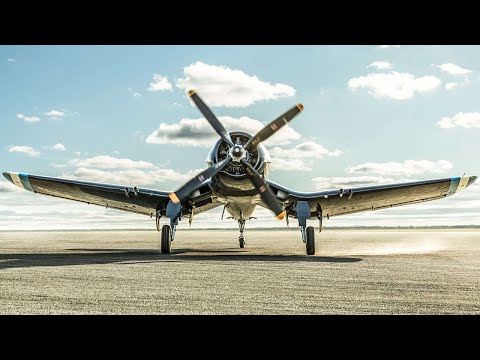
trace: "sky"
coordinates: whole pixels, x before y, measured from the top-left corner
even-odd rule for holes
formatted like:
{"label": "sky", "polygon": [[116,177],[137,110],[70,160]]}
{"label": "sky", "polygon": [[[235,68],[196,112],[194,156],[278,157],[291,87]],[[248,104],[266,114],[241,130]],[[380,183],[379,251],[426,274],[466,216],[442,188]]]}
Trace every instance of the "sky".
{"label": "sky", "polygon": [[[297,191],[310,191],[337,188],[480,174],[480,62],[480,46],[367,45],[363,46],[196,46],[0,46],[0,170],[151,188],[172,192],[206,166],[205,159],[217,137],[185,93],[194,87],[228,130],[241,129],[253,133],[297,103],[302,103],[306,109],[289,124],[264,143],[272,156],[270,179]],[[0,230],[154,228],[154,218],[38,195],[17,188],[2,178],[0,182]],[[475,183],[466,190],[449,198],[426,203],[332,218],[324,222],[325,226],[369,226],[480,225],[480,183]],[[235,221],[220,219],[222,208],[194,217],[192,228],[216,227],[237,228]],[[267,210],[258,208],[247,227],[287,227]],[[179,228],[189,228],[186,218]]]}

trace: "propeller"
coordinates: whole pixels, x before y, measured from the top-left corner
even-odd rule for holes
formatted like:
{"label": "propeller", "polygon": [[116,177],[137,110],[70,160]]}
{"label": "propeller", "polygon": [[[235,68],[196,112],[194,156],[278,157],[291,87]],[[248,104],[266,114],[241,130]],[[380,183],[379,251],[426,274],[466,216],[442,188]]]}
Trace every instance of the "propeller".
{"label": "propeller", "polygon": [[246,173],[259,193],[262,199],[268,207],[269,209],[273,211],[279,220],[283,219],[285,217],[286,213],[279,204],[276,198],[268,187],[265,181],[260,175],[253,167],[253,166],[243,159],[241,161],[245,167]]}
{"label": "propeller", "polygon": [[204,116],[217,133],[226,143],[232,147],[234,146],[233,142],[232,142],[229,134],[217,118],[213,113],[198,95],[195,90],[188,90],[188,94],[193,101]]}
{"label": "propeller", "polygon": [[202,183],[207,179],[211,178],[219,172],[230,162],[231,158],[230,156],[226,156],[228,157],[222,161],[215,164],[209,167],[205,170],[196,176],[188,182],[175,192],[170,192],[169,197],[173,203],[177,204],[186,197],[192,192]]}
{"label": "propeller", "polygon": [[245,145],[245,149],[248,150],[251,148],[256,146],[267,139],[282,127],[290,121],[298,114],[303,110],[303,104],[298,104],[292,108],[267,125],[250,139]]}
{"label": "propeller", "polygon": [[244,146],[233,143],[229,134],[217,118],[198,95],[195,90],[189,90],[188,94],[201,112],[220,137],[230,146],[229,154],[226,159],[211,166],[196,176],[175,192],[170,193],[169,197],[173,203],[178,204],[206,180],[214,176],[228,165],[232,161],[242,163],[248,177],[269,209],[273,211],[279,220],[283,219],[287,213],[282,208],[263,178],[245,158],[249,149],[257,146],[262,142],[266,140],[303,110],[303,105],[299,103],[267,125],[250,139]]}

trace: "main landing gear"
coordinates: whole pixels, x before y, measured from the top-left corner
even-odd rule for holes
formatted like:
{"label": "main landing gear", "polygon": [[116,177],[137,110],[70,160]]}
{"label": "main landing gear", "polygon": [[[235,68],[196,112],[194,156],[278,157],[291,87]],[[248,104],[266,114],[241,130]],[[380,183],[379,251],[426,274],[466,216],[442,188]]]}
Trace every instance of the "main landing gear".
{"label": "main landing gear", "polygon": [[[311,225],[307,227],[306,221],[311,218],[311,212],[309,203],[306,201],[297,201],[295,209],[301,232],[301,237],[306,246],[306,255],[315,255],[315,242],[314,229]],[[322,218],[323,216],[321,208],[319,204],[317,207],[317,217],[320,222],[320,232],[322,229]]]}
{"label": "main landing gear", "polygon": [[173,225],[172,227],[169,225],[165,225],[162,227],[161,236],[161,253],[164,254],[170,254],[171,252],[171,243],[174,239],[175,231],[175,227],[177,226]]}
{"label": "main landing gear", "polygon": [[301,233],[303,242],[306,244],[306,251],[307,255],[314,255],[315,253],[315,243],[314,228],[311,226],[307,227],[301,226]]}
{"label": "main landing gear", "polygon": [[167,253],[168,255],[171,251],[171,229],[169,225],[165,225],[162,227],[161,236],[161,253],[163,254]]}
{"label": "main landing gear", "polygon": [[[161,254],[171,254],[171,243],[174,239],[175,235],[176,227],[178,225],[178,221],[181,220],[182,213],[181,212],[181,204],[175,204],[170,200],[167,205],[166,212],[166,217],[170,219],[170,225],[164,225],[161,230]],[[158,209],[156,215],[156,226],[158,231],[160,231],[160,219],[162,216],[160,209]]]}

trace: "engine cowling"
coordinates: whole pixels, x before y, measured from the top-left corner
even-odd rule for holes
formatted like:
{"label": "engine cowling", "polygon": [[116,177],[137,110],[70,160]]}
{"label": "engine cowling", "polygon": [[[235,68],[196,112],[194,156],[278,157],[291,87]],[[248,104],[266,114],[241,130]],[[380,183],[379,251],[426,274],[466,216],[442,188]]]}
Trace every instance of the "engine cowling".
{"label": "engine cowling", "polygon": [[[245,159],[260,173],[267,177],[268,173],[268,168],[270,161],[270,156],[263,144],[259,144],[256,148],[252,148],[247,151]],[[209,166],[217,163],[225,159],[229,155],[230,147],[226,142],[221,139],[219,139],[211,149],[206,160]],[[242,179],[246,177],[244,166],[239,162],[231,161],[220,173],[226,174],[230,177],[238,179]],[[252,135],[242,131],[233,131],[229,133],[234,144],[237,145],[245,145],[252,136]]]}

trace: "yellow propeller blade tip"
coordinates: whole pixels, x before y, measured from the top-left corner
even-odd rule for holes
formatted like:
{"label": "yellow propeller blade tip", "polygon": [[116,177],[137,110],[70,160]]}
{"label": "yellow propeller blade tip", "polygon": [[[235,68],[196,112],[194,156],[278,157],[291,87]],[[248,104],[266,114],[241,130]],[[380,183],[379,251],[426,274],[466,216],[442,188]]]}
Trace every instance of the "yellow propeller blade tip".
{"label": "yellow propeller blade tip", "polygon": [[195,95],[196,91],[192,89],[188,91],[188,96],[190,96],[191,97],[194,93]]}
{"label": "yellow propeller blade tip", "polygon": [[282,220],[286,215],[286,211],[283,211],[283,212],[278,215],[277,214],[277,219]]}
{"label": "yellow propeller blade tip", "polygon": [[181,201],[179,199],[174,192],[173,192],[169,194],[169,197],[173,203],[177,204]]}
{"label": "yellow propeller blade tip", "polygon": [[302,111],[303,111],[304,107],[302,104],[298,104],[296,105],[299,110]]}

